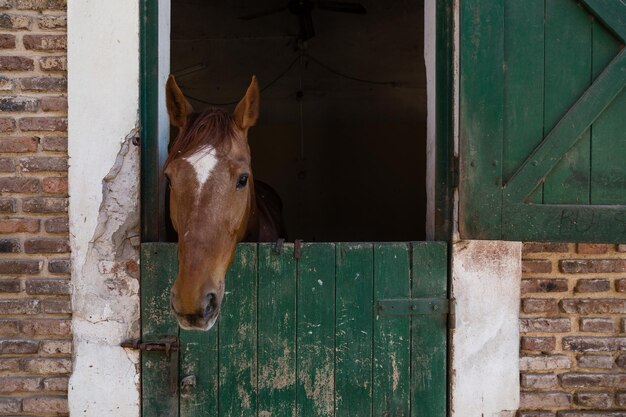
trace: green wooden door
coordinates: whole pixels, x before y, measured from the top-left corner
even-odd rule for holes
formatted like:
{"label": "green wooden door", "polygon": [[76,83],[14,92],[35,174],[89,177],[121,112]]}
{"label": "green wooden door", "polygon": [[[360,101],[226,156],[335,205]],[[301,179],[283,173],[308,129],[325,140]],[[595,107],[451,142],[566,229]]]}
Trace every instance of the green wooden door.
{"label": "green wooden door", "polygon": [[169,310],[169,289],[177,268],[175,244],[147,243],[142,245],[142,340],[147,342],[174,336],[180,341],[180,350],[142,352],[143,417],[251,416],[266,417],[299,416],[381,416],[442,417],[446,415],[447,256],[445,243],[424,243],[332,243],[304,244],[299,259],[294,259],[294,245],[286,243],[277,254],[273,244],[240,244],[227,277],[227,290],[219,324],[207,333],[179,330]]}
{"label": "green wooden door", "polygon": [[626,242],[626,51],[626,1],[619,0],[462,0],[461,6],[460,82],[460,233],[463,238],[483,239]]}

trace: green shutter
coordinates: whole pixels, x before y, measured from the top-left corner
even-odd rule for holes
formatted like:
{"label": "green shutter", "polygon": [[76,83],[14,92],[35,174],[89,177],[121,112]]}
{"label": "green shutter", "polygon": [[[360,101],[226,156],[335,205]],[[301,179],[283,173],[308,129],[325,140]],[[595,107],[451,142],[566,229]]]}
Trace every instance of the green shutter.
{"label": "green shutter", "polygon": [[626,61],[626,2],[611,0],[498,0],[464,0],[461,5],[460,84],[460,232],[463,239],[477,239],[618,242],[626,241]]}

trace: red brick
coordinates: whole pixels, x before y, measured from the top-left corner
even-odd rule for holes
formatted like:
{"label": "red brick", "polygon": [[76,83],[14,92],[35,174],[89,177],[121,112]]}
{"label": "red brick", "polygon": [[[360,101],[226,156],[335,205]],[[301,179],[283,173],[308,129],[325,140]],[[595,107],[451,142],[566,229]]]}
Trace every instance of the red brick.
{"label": "red brick", "polygon": [[0,358],[0,371],[14,373],[18,372],[20,369],[20,360],[17,358]]}
{"label": "red brick", "polygon": [[0,234],[26,233],[37,233],[40,229],[40,221],[37,219],[13,218],[9,219],[0,219]]}
{"label": "red brick", "polygon": [[17,207],[16,200],[13,198],[1,198],[0,196],[0,213],[14,213],[17,211]]}
{"label": "red brick", "polygon": [[[39,106],[39,99],[31,97],[26,97],[7,96],[3,97],[0,97],[0,111],[5,112],[34,112],[38,110]],[[2,141],[3,142],[11,138],[3,138]]]}
{"label": "red brick", "polygon": [[569,336],[563,338],[563,349],[572,351],[589,352],[612,351],[626,350],[626,337],[602,337],[580,336]]}
{"label": "red brick", "polygon": [[520,408],[543,408],[566,407],[572,404],[572,395],[564,392],[522,392],[520,395]]}
{"label": "red brick", "polygon": [[607,410],[603,411],[558,411],[558,417],[626,417],[626,412],[622,411],[612,411]]}
{"label": "red brick", "polygon": [[575,393],[574,400],[575,400],[575,404],[583,407],[606,408],[610,407],[612,404],[612,395],[607,392],[584,391],[580,391]]}
{"label": "red brick", "polygon": [[626,292],[626,279],[619,279],[615,281],[615,287],[617,292]]}
{"label": "red brick", "polygon": [[46,232],[51,233],[67,233],[69,230],[68,217],[61,217],[59,218],[55,218],[49,219],[45,221],[45,228]]}
{"label": "red brick", "polygon": [[0,71],[32,71],[34,68],[34,63],[32,59],[26,57],[16,56],[0,56]]}
{"label": "red brick", "polygon": [[608,252],[609,246],[606,244],[579,243],[578,243],[577,246],[577,252],[581,254],[604,254]]}
{"label": "red brick", "polygon": [[520,357],[520,371],[542,371],[562,369],[567,369],[571,368],[571,360],[568,356],[562,355],[525,355]]}
{"label": "red brick", "polygon": [[19,253],[21,250],[20,242],[16,239],[0,239],[0,253]]}
{"label": "red brick", "polygon": [[622,259],[575,259],[571,260],[563,260],[559,261],[560,268],[561,272],[568,273],[603,273],[626,272],[626,260]]}
{"label": "red brick", "polygon": [[622,407],[626,407],[626,392],[618,392],[616,395],[616,405]]}
{"label": "red brick", "polygon": [[0,380],[0,393],[4,393],[4,394],[16,392],[32,392],[41,391],[42,387],[42,378],[36,377],[2,377]]}
{"label": "red brick", "polygon": [[12,0],[0,0],[0,9],[9,9],[13,7]]}
{"label": "red brick", "polygon": [[531,337],[525,336],[521,338],[521,350],[532,351],[549,352],[555,350],[556,344],[556,337]]}
{"label": "red brick", "polygon": [[525,242],[523,245],[523,254],[534,253],[567,253],[569,249],[569,245],[566,243],[556,243],[534,242]]}
{"label": "red brick", "polygon": [[539,298],[530,298],[522,300],[522,311],[527,314],[540,313],[558,313],[558,300],[550,298],[549,299]]}
{"label": "red brick", "polygon": [[63,72],[67,71],[67,58],[64,56],[47,56],[39,59],[39,65],[42,71],[51,72]]}
{"label": "red brick", "polygon": [[16,123],[14,119],[12,118],[0,118],[0,132],[11,132],[15,131],[16,127]]}
{"label": "red brick", "polygon": [[568,279],[551,279],[531,278],[529,279],[523,279],[521,285],[521,290],[522,294],[533,293],[543,293],[566,292],[568,291]]}
{"label": "red brick", "polygon": [[15,0],[15,7],[20,10],[34,10],[39,11],[46,10],[66,10],[67,4],[67,0]]}
{"label": "red brick", "polygon": [[535,389],[546,389],[555,388],[558,386],[558,382],[556,374],[530,374],[522,373],[520,382],[522,388]]}
{"label": "red brick", "polygon": [[29,213],[60,213],[67,212],[68,202],[66,198],[59,198],[35,197],[33,198],[29,198],[23,199],[22,208],[23,211]]}
{"label": "red brick", "polygon": [[20,119],[19,124],[21,130],[24,131],[67,131],[67,118],[61,117],[27,117]]}
{"label": "red brick", "polygon": [[[0,320],[0,335],[5,336],[14,336],[18,334],[19,332],[19,322],[16,320]],[[2,370],[2,368],[0,365],[0,370]]]}
{"label": "red brick", "polygon": [[31,315],[40,313],[40,300],[22,298],[14,299],[6,299],[2,298],[4,299],[0,299],[0,314],[7,315]]}
{"label": "red brick", "polygon": [[0,340],[0,354],[9,354],[13,355],[18,354],[33,354],[39,352],[39,342],[32,340]]}
{"label": "red brick", "polygon": [[38,26],[41,29],[55,30],[56,29],[66,29],[67,25],[67,16],[44,16],[39,19]]}
{"label": "red brick", "polygon": [[12,398],[0,397],[0,414],[5,415],[12,413],[20,413],[21,403],[20,399],[16,398]]}
{"label": "red brick", "polygon": [[552,263],[550,260],[540,259],[522,259],[522,273],[548,273],[552,271]]}
{"label": "red brick", "polygon": [[23,172],[38,172],[47,171],[66,172],[68,168],[67,158],[61,157],[28,157],[20,159],[20,166]]}
{"label": "red brick", "polygon": [[35,193],[41,191],[41,182],[38,178],[10,177],[0,177],[0,192],[19,193]]}
{"label": "red brick", "polygon": [[4,34],[0,34],[0,49],[14,49],[16,46],[16,38],[14,35]]}
{"label": "red brick", "polygon": [[69,379],[66,377],[55,377],[51,378],[46,378],[43,382],[43,386],[45,391],[56,391],[67,392],[68,388]]}
{"label": "red brick", "polygon": [[68,190],[68,181],[67,177],[51,177],[43,179],[43,192],[51,194],[67,194]]}
{"label": "red brick", "polygon": [[21,321],[21,332],[26,335],[33,336],[51,335],[52,336],[67,336],[71,334],[71,321],[62,319],[29,319]]}
{"label": "red brick", "polygon": [[65,396],[40,396],[36,397],[23,398],[23,411],[29,413],[58,413],[56,414],[68,413],[68,404]]}
{"label": "red brick", "polygon": [[47,137],[43,138],[42,143],[43,150],[47,151],[60,152],[67,152],[67,137],[60,137],[56,136],[54,137]]}
{"label": "red brick", "polygon": [[41,261],[21,259],[0,259],[0,274],[35,274],[39,272],[41,268],[42,263]]}
{"label": "red brick", "polygon": [[0,140],[0,153],[16,153],[35,152],[37,149],[38,142],[37,138],[31,137],[6,137],[1,139]]}
{"label": "red brick", "polygon": [[567,313],[592,314],[622,314],[626,313],[626,299],[615,299],[605,298],[603,299],[565,299],[560,301],[560,305],[562,310]]}
{"label": "red brick", "polygon": [[587,293],[604,292],[610,290],[610,281],[607,279],[581,279],[577,281],[574,291],[578,293]]}
{"label": "red brick", "polygon": [[32,25],[32,20],[29,16],[17,15],[2,13],[0,16],[0,29],[13,30],[29,30]]}
{"label": "red brick", "polygon": [[584,332],[597,332],[612,333],[614,330],[614,323],[613,319],[609,318],[580,318],[580,330]]}
{"label": "red brick", "polygon": [[530,411],[521,411],[518,413],[518,417],[556,417],[556,412],[552,411],[541,411],[534,410]]}
{"label": "red brick", "polygon": [[72,352],[72,340],[46,340],[41,342],[41,353],[51,355],[70,355]]}
{"label": "red brick", "polygon": [[562,333],[571,331],[571,323],[569,318],[520,318],[520,333],[531,333],[535,332],[544,333]]}
{"label": "red brick", "polygon": [[41,107],[44,112],[48,112],[65,111],[68,109],[68,105],[67,98],[62,96],[56,97],[45,97],[41,99]]}
{"label": "red brick", "polygon": [[46,92],[50,91],[59,92],[65,92],[67,89],[67,79],[64,77],[27,77],[20,80],[21,85],[23,90],[32,91],[42,91]]}
{"label": "red brick", "polygon": [[41,35],[23,35],[23,42],[24,46],[27,50],[50,51],[62,51],[67,49],[67,37],[64,35]]}
{"label": "red brick", "polygon": [[11,173],[15,172],[16,169],[15,164],[15,159],[13,158],[0,158],[0,172],[4,172]]}
{"label": "red brick", "polygon": [[27,253],[67,253],[70,251],[69,244],[67,240],[68,239],[47,238],[35,238],[25,240],[24,245],[24,251]]}
{"label": "red brick", "polygon": [[21,291],[20,284],[20,280],[16,279],[0,279],[0,293],[17,293]]}
{"label": "red brick", "polygon": [[42,279],[39,278],[27,280],[25,286],[27,294],[36,295],[66,295],[70,294],[70,288],[69,281],[65,279]]}
{"label": "red brick", "polygon": [[50,374],[69,374],[72,369],[72,364],[70,359],[64,358],[36,358],[30,359],[23,360],[23,365],[26,372],[43,375]]}
{"label": "red brick", "polygon": [[[9,77],[0,76],[0,91],[11,91],[15,90],[16,86],[16,84],[13,77],[9,78]],[[0,40],[2,37],[2,35],[0,35]]]}
{"label": "red brick", "polygon": [[52,273],[59,274],[66,274],[70,273],[70,259],[51,259],[48,264],[48,271]]}
{"label": "red brick", "polygon": [[620,353],[615,361],[615,363],[618,367],[625,368],[626,368],[626,353]]}
{"label": "red brick", "polygon": [[589,388],[596,387],[617,388],[626,386],[626,373],[611,374],[603,373],[583,373],[570,372],[559,375],[560,385],[565,388]]}
{"label": "red brick", "polygon": [[614,361],[612,355],[586,354],[577,355],[578,366],[581,368],[609,369],[612,369]]}
{"label": "red brick", "polygon": [[68,314],[72,313],[70,299],[53,298],[45,299],[41,302],[43,311],[48,314]]}

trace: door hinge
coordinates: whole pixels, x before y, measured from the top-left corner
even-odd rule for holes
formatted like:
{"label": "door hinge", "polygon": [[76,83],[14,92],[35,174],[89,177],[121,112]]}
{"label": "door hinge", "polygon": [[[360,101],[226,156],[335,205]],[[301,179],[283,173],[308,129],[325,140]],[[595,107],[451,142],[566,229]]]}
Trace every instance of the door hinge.
{"label": "door hinge", "polygon": [[425,315],[443,315],[448,314],[449,308],[449,300],[441,298],[408,298],[404,299],[388,299],[378,300],[375,304],[375,311],[377,315],[384,316],[402,316]]}
{"label": "door hinge", "polygon": [[170,395],[174,395],[177,393],[178,385],[178,353],[180,350],[180,342],[176,336],[168,335],[154,340],[146,341],[144,342],[139,339],[128,340],[121,343],[120,346],[124,348],[138,350],[144,352],[164,352],[169,362],[169,391]]}

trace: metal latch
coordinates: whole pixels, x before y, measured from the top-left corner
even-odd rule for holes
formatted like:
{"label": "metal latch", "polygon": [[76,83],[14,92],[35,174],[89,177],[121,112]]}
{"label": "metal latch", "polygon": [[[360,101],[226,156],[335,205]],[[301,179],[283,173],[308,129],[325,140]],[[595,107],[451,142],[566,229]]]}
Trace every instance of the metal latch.
{"label": "metal latch", "polygon": [[149,352],[165,352],[166,356],[169,361],[169,393],[172,395],[176,394],[178,386],[178,353],[180,349],[180,344],[176,336],[167,335],[153,341],[142,342],[140,339],[135,339],[122,342],[120,346],[124,348],[132,349]]}
{"label": "metal latch", "polygon": [[376,301],[374,308],[377,315],[384,316],[401,316],[424,315],[435,315],[448,314],[449,308],[449,304],[448,299],[438,298],[407,298],[403,299],[385,299]]}

